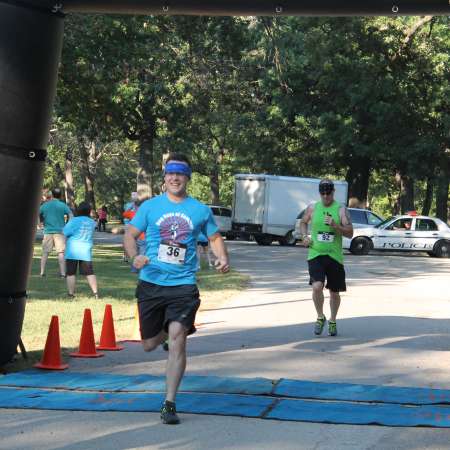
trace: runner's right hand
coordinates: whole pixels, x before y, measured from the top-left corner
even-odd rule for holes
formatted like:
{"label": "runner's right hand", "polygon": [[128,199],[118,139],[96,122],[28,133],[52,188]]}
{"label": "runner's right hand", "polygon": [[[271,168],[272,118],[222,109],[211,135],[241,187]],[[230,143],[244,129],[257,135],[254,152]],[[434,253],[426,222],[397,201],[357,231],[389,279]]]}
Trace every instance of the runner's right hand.
{"label": "runner's right hand", "polygon": [[307,236],[302,239],[301,244],[305,247],[310,247],[312,242],[311,238],[308,236]]}
{"label": "runner's right hand", "polygon": [[149,258],[147,256],[143,255],[138,255],[133,258],[132,263],[133,267],[134,267],[139,270],[150,262]]}

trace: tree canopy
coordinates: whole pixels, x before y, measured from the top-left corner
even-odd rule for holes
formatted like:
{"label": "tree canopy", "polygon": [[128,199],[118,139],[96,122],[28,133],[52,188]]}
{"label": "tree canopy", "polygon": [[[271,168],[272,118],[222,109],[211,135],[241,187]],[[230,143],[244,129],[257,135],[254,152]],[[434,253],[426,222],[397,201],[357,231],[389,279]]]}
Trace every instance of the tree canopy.
{"label": "tree canopy", "polygon": [[66,30],[45,185],[64,184],[68,201],[75,202],[85,198],[94,204],[104,204],[118,213],[132,191],[138,190],[143,197],[160,193],[162,162],[169,151],[183,151],[191,157],[195,173],[190,192],[202,200],[218,204],[231,205],[234,174],[243,172],[315,177],[330,176],[349,181],[350,205],[369,206],[384,214],[415,209],[448,219],[450,167],[450,21],[448,17],[348,18],[252,17],[78,16],[67,16]]}

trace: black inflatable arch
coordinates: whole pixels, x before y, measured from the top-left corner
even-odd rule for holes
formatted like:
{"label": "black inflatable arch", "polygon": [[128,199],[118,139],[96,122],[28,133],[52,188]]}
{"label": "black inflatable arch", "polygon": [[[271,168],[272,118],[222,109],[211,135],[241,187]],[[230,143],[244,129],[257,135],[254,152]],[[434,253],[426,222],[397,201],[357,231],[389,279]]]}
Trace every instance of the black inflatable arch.
{"label": "black inflatable arch", "polygon": [[15,352],[19,341],[25,309],[26,287],[32,257],[49,128],[57,78],[57,71],[63,35],[63,24],[64,14],[72,12],[170,15],[255,15],[354,16],[385,15],[450,15],[449,0],[213,0],[209,1],[191,0],[23,0],[0,0],[0,365],[9,360]]}

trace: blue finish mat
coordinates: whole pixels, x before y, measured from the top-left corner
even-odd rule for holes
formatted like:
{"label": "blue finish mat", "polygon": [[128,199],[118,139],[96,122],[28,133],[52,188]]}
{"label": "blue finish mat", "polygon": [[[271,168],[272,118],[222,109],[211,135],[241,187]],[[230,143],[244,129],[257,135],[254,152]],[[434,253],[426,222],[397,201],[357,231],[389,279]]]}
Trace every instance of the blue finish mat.
{"label": "blue finish mat", "polygon": [[[435,389],[394,387],[340,383],[327,383],[282,379],[277,382],[262,378],[232,378],[208,376],[186,376],[183,380],[177,399],[177,410],[186,413],[211,414],[284,420],[344,424],[374,424],[390,426],[415,426],[450,427],[450,406],[443,406],[450,403],[450,391]],[[158,412],[164,396],[165,380],[163,376],[141,375],[134,376],[90,373],[58,372],[31,370],[0,377],[0,408],[20,408],[99,411],[139,411]]]}
{"label": "blue finish mat", "polygon": [[[316,422],[338,424],[373,424],[389,426],[416,427],[414,426],[450,427],[450,408],[442,406],[423,406],[409,407],[391,404],[377,404],[373,405],[338,402],[325,402],[285,399],[281,400],[273,397],[229,394],[218,394],[180,393],[177,397],[177,410],[183,413],[208,414],[294,421]],[[103,393],[68,391],[52,391],[40,389],[21,389],[0,387],[0,408],[9,408],[64,410],[140,412],[158,412],[164,396],[162,393]]]}
{"label": "blue finish mat", "polygon": [[415,427],[420,426],[450,428],[450,408],[443,406],[423,406],[409,407],[392,404],[370,404],[335,402],[323,402],[300,400],[282,399],[264,418],[282,420],[339,424],[376,425],[407,427]]}
{"label": "blue finish mat", "polygon": [[[416,405],[450,404],[450,390],[423,388],[367,385],[343,383],[329,383],[284,379],[278,381],[262,378],[245,378],[206,376],[184,376],[179,391],[190,392],[246,394],[251,395],[270,395],[284,397],[324,400],[338,400],[358,402],[391,403],[395,404]],[[159,392],[165,392],[165,377],[144,374],[140,375],[121,375],[94,373],[57,372],[37,370],[33,369],[0,377],[0,386],[6,386],[48,388],[72,390],[132,392],[142,391]]]}
{"label": "blue finish mat", "polygon": [[[56,410],[105,411],[144,412],[159,412],[164,397],[164,393],[99,393],[68,391],[52,391],[40,389],[20,389],[0,388],[0,408],[18,408]],[[179,412],[199,414],[211,414],[248,417],[261,417],[265,411],[275,402],[271,397],[245,396],[226,394],[189,394],[179,393],[177,397],[177,408]]]}
{"label": "blue finish mat", "polygon": [[328,400],[341,400],[357,402],[371,402],[400,404],[419,405],[450,404],[450,390],[423,388],[388,386],[365,385],[342,383],[326,383],[285,379],[281,379],[274,389],[273,394],[278,396],[285,397]]}
{"label": "blue finish mat", "polygon": [[[38,370],[29,370],[23,372],[15,373],[0,377],[0,386],[48,388],[72,390],[133,392],[140,391],[165,392],[165,377],[148,375],[121,375],[94,373],[55,372]],[[232,378],[212,376],[185,376],[180,386],[180,391],[190,392],[225,393],[256,395],[270,394],[274,385],[271,380],[262,378]]]}

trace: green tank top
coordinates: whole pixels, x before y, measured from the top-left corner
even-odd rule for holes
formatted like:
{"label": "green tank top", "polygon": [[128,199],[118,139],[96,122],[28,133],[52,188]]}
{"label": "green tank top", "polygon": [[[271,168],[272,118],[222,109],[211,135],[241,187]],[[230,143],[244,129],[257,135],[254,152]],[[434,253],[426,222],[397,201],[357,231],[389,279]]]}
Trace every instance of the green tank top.
{"label": "green tank top", "polygon": [[329,207],[325,207],[322,202],[318,202],[315,204],[311,222],[311,234],[312,244],[309,250],[307,259],[310,260],[322,255],[327,255],[343,265],[342,239],[342,235],[329,226],[324,223],[324,218],[327,214],[331,215],[335,223],[340,224],[340,220],[339,211],[341,207],[338,202],[334,201]]}

